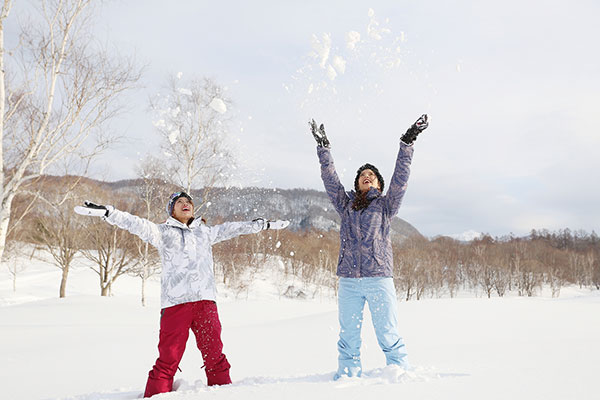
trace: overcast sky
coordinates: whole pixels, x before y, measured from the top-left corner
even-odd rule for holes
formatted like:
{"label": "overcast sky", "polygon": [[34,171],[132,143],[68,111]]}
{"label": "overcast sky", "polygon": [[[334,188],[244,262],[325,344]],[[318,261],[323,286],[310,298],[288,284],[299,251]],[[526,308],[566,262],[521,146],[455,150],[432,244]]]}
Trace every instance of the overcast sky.
{"label": "overcast sky", "polygon": [[209,76],[225,87],[234,104],[227,112],[234,116],[231,131],[243,172],[234,175],[234,183],[244,186],[323,189],[314,145],[307,123],[311,117],[325,124],[342,183],[350,190],[356,169],[366,161],[376,165],[389,183],[398,148],[399,137],[422,112],[431,115],[430,127],[416,142],[409,187],[399,214],[425,235],[454,234],[470,230],[498,235],[528,233],[532,228],[600,230],[600,54],[598,50],[600,3],[593,1],[325,1],[199,1],[130,0],[108,2],[97,25],[98,36],[125,53],[135,52],[140,64],[146,64],[142,88],[132,95],[132,109],[114,125],[127,132],[129,141],[100,158],[95,167],[111,180],[135,177],[134,166],[143,155],[158,153],[158,141],[148,109],[148,97],[158,92],[169,73],[182,73],[182,79]]}

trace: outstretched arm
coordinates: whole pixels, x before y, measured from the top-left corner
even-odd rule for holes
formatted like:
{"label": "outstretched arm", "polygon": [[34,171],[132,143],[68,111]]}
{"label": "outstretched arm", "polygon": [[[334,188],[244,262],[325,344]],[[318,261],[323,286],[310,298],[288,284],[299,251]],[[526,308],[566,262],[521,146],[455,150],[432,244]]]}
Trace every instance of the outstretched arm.
{"label": "outstretched arm", "polygon": [[394,216],[397,214],[406,190],[410,172],[410,167],[414,149],[412,145],[420,133],[428,127],[428,117],[425,113],[411,126],[401,138],[400,143],[400,148],[391,182],[385,198],[386,213],[390,216]]}
{"label": "outstretched arm", "polygon": [[102,217],[107,222],[138,236],[144,241],[149,243],[158,248],[160,247],[161,237],[158,226],[150,221],[116,209],[112,206],[108,205],[99,205],[85,200],[84,206],[79,206],[75,207],[75,212],[82,215]]}
{"label": "outstretched arm", "polygon": [[289,225],[289,221],[284,221],[280,220],[272,221],[261,218],[254,219],[256,220],[245,222],[229,222],[214,226],[208,227],[211,244],[213,244],[236,237],[240,235],[260,232],[261,230],[274,229],[283,229]]}
{"label": "outstretched arm", "polygon": [[325,133],[325,129],[322,123],[317,131],[316,122],[312,120],[308,123],[311,127],[311,132],[317,142],[317,153],[321,168],[321,175],[327,195],[339,214],[341,214],[350,200],[345,190],[338,177],[330,150],[330,143]]}

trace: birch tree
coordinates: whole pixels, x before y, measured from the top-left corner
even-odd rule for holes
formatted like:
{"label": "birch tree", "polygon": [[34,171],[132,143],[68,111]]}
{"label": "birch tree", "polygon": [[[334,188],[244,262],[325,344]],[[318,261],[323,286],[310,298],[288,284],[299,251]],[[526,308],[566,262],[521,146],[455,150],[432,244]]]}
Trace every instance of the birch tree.
{"label": "birch tree", "polygon": [[9,51],[5,47],[4,28],[13,2],[4,0],[0,17],[0,136],[2,143],[0,154],[0,164],[3,168],[0,172],[0,257],[3,252],[9,227],[12,202],[24,185],[34,179],[50,172],[57,161],[74,154],[86,159],[104,149],[112,138],[103,133],[107,122],[120,111],[119,95],[134,86],[140,75],[131,60],[110,56],[108,51],[100,47],[90,33],[93,11],[92,0],[41,0],[35,3],[38,14],[20,28],[18,45]]}
{"label": "birch tree", "polygon": [[193,188],[202,189],[201,199],[195,199],[194,205],[198,211],[203,207],[210,189],[218,184],[226,184],[228,174],[234,166],[234,157],[228,142],[227,134],[229,118],[228,111],[231,101],[225,96],[223,88],[210,79],[185,81],[178,76],[171,76],[163,93],[151,99],[150,106],[155,115],[154,124],[158,133],[162,138],[162,149],[167,158],[167,163],[172,171],[174,182],[190,193]]}
{"label": "birch tree", "polygon": [[[140,216],[152,221],[156,221],[166,216],[165,210],[164,206],[173,186],[166,178],[167,175],[162,166],[163,162],[155,157],[149,156],[140,162],[137,169],[137,174],[141,184],[135,188],[138,196],[141,201],[140,206]],[[137,250],[139,257],[139,262],[136,267],[132,269],[131,274],[140,277],[142,281],[141,292],[141,298],[142,306],[146,306],[146,283],[148,279],[160,271],[160,258],[157,250],[148,243],[136,238]]]}

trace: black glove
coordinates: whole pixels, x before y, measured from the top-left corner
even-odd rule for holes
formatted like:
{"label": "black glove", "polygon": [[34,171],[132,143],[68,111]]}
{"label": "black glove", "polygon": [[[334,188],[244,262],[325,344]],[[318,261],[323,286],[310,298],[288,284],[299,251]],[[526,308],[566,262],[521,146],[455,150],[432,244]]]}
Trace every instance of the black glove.
{"label": "black glove", "polygon": [[290,222],[286,220],[267,220],[263,218],[257,218],[252,221],[259,230],[277,229],[282,229],[286,228],[289,224]]}
{"label": "black glove", "polygon": [[428,127],[428,118],[427,114],[423,114],[406,132],[401,138],[401,141],[409,145],[413,143],[416,139],[419,134]]}
{"label": "black glove", "polygon": [[317,125],[313,118],[309,123],[309,124],[311,128],[311,132],[317,143],[320,147],[330,148],[330,143],[326,135],[324,126],[325,125],[321,124],[317,131]]}
{"label": "black glove", "polygon": [[115,208],[110,206],[99,205],[89,201],[84,201],[84,207],[78,206],[75,207],[75,212],[81,215],[92,216],[99,216],[108,217],[109,213]]}

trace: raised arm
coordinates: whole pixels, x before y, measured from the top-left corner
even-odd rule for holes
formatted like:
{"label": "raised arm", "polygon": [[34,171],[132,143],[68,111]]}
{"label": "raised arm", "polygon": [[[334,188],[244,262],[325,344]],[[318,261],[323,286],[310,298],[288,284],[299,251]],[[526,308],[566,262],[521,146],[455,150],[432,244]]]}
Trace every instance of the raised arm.
{"label": "raised arm", "polygon": [[397,214],[406,190],[410,172],[410,166],[414,150],[413,147],[408,145],[403,142],[400,142],[400,149],[398,154],[394,171],[387,193],[384,197],[385,203],[385,210],[388,215],[393,216]]}
{"label": "raised arm", "polygon": [[394,216],[397,214],[406,190],[410,172],[410,167],[412,160],[414,149],[412,145],[420,133],[428,127],[428,118],[425,113],[413,124],[401,138],[400,143],[400,147],[394,171],[389,188],[385,197],[385,207],[386,213],[390,216]]}
{"label": "raised arm", "polygon": [[342,214],[345,208],[350,200],[345,190],[338,177],[330,150],[330,143],[325,133],[324,125],[322,123],[317,131],[315,120],[311,120],[310,124],[312,133],[317,143],[317,153],[321,168],[321,175],[327,195],[338,213]]}

